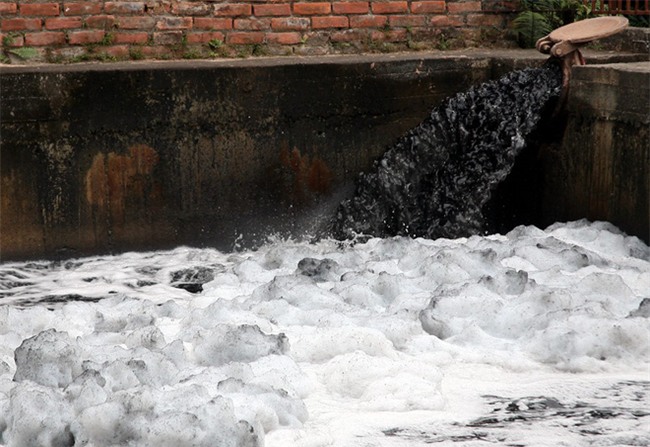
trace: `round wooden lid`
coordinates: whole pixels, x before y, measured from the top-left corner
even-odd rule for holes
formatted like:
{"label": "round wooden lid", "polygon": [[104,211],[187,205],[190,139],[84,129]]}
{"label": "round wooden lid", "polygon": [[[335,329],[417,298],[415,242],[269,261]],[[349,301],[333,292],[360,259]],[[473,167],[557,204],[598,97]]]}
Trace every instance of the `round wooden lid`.
{"label": "round wooden lid", "polygon": [[589,19],[584,20],[565,25],[552,31],[549,35],[550,39],[555,42],[566,41],[573,43],[583,43],[613,35],[621,31],[628,26],[628,19],[623,17],[608,16]]}

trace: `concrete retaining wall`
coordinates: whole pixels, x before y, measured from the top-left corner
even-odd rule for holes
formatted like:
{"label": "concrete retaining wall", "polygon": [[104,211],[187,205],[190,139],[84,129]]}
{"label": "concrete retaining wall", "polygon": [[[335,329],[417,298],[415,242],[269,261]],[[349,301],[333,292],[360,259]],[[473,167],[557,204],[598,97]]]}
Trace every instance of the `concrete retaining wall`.
{"label": "concrete retaining wall", "polygon": [[546,181],[544,203],[544,223],[582,218],[610,221],[626,232],[640,237],[650,244],[650,61],[624,64],[598,65],[574,68],[567,103],[567,122],[561,146],[546,153]]}
{"label": "concrete retaining wall", "polygon": [[[0,259],[49,258],[188,245],[211,246],[225,250],[262,243],[270,232],[299,233],[317,228],[350,188],[354,178],[403,133],[420,122],[443,98],[512,69],[542,63],[544,57],[534,52],[514,52],[499,55],[477,52],[298,59],[265,59],[218,62],[179,62],[65,66],[3,67],[0,73],[2,96],[0,103]],[[578,84],[593,69],[579,69],[576,75],[570,101],[573,119],[588,123],[622,121],[624,127],[612,127],[612,139],[624,156],[635,143],[633,158],[613,165],[615,175],[631,184],[628,189],[638,207],[634,213],[613,216],[608,208],[596,215],[573,199],[583,189],[593,190],[593,181],[580,183],[574,173],[593,162],[585,156],[596,148],[570,149],[558,162],[564,171],[556,176],[576,179],[571,185],[556,183],[552,186],[564,200],[547,207],[557,221],[586,216],[611,220],[634,234],[647,235],[648,162],[647,137],[647,115],[622,113],[632,102],[625,99],[617,100],[622,114],[603,117],[584,108],[601,108],[600,104],[583,102],[579,93],[594,86]],[[565,144],[581,125],[570,125]],[[649,83],[645,70],[634,82]],[[619,85],[611,81],[605,90],[617,90]],[[626,94],[638,97],[638,90],[625,90]],[[645,181],[646,189],[630,186]]]}

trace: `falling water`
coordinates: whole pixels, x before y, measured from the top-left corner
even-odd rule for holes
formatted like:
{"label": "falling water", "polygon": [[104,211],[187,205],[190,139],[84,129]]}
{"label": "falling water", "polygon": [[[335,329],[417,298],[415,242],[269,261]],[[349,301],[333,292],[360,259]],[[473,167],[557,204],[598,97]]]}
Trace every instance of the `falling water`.
{"label": "falling water", "polygon": [[432,111],[430,117],[403,137],[378,160],[370,173],[363,174],[359,177],[354,197],[340,204],[332,226],[332,234],[338,238],[348,238],[361,234],[383,237],[398,235],[433,238],[442,237],[458,237],[485,232],[486,220],[483,211],[495,187],[508,176],[518,155],[525,146],[527,137],[534,131],[547,109],[559,96],[562,83],[561,70],[553,63],[540,68],[534,68],[513,72],[498,80],[486,83],[450,98]]}

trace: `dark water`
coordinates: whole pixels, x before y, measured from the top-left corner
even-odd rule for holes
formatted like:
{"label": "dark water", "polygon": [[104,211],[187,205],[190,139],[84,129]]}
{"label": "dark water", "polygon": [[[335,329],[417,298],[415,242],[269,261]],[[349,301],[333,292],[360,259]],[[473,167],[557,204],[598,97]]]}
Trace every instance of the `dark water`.
{"label": "dark water", "polygon": [[561,90],[562,78],[561,70],[554,63],[540,68],[527,69],[510,73],[498,80],[486,83],[450,98],[431,112],[430,117],[403,137],[376,162],[371,172],[360,175],[354,196],[340,204],[331,228],[332,236],[343,239],[360,234],[384,237],[399,235],[434,238],[443,237],[452,238],[483,233],[487,224],[484,209],[497,185],[507,177],[518,155],[526,145],[527,139],[556,102]]}

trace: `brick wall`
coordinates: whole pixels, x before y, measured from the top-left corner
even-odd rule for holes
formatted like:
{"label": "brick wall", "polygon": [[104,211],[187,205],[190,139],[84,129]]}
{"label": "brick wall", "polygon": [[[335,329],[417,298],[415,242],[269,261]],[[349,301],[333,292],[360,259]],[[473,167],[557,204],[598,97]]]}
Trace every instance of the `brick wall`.
{"label": "brick wall", "polygon": [[155,58],[170,59],[183,58],[240,57],[271,54],[310,54],[376,52],[406,50],[459,48],[476,45],[489,46],[503,44],[504,30],[517,2],[492,0],[401,0],[339,1],[233,0],[229,1],[163,0],[121,1],[86,0],[53,1],[43,0],[20,1],[0,0],[0,32],[2,49],[1,62],[46,61],[51,62]]}

